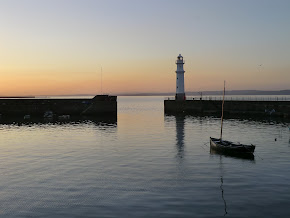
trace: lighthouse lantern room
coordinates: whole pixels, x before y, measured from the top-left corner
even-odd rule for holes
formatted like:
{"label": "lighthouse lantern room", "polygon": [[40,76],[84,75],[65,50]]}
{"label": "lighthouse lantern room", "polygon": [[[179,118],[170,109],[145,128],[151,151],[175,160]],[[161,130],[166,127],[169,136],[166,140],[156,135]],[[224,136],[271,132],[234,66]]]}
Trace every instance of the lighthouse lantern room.
{"label": "lighthouse lantern room", "polygon": [[175,100],[184,100],[186,99],[185,95],[184,86],[184,74],[185,72],[183,68],[184,63],[183,59],[183,55],[182,57],[180,53],[178,57],[177,56],[176,66],[177,64],[176,77],[176,93]]}

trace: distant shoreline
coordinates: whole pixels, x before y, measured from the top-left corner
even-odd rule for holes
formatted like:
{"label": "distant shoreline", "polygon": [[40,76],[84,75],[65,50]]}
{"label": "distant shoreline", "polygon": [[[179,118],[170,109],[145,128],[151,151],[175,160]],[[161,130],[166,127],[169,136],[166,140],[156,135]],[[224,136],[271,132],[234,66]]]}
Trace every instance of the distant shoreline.
{"label": "distant shoreline", "polygon": [[[226,91],[226,95],[290,95],[290,90],[269,91],[251,90],[228,90],[230,91]],[[119,96],[175,96],[175,93],[171,92],[167,92],[165,93],[114,93],[114,95]],[[209,95],[222,95],[222,91],[199,91],[201,92],[193,91],[190,91],[186,92],[187,97],[188,96],[200,96],[202,92],[203,97],[204,96]],[[60,95],[35,95],[38,97],[42,97],[53,96],[57,97],[58,96],[68,96],[66,97],[75,96],[94,96],[97,94],[95,93],[93,94],[80,94]],[[0,96],[0,100],[2,98],[35,98],[35,96]]]}
{"label": "distant shoreline", "polygon": [[[226,95],[290,95],[290,90],[269,91],[251,90],[228,90],[230,91],[226,91]],[[169,93],[120,93],[116,95],[118,96],[175,96],[175,93],[167,92]],[[195,92],[190,91],[186,92],[187,97],[188,96],[200,96],[202,92],[202,95],[221,95],[223,94],[222,91],[205,91]]]}
{"label": "distant shoreline", "polygon": [[3,99],[10,98],[35,98],[35,96],[0,96],[0,99],[5,98]]}

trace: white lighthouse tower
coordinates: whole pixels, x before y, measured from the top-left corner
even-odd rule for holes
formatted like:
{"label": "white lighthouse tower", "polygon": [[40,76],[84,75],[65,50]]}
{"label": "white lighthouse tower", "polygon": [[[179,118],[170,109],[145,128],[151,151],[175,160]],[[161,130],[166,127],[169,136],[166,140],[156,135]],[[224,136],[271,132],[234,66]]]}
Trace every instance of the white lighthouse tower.
{"label": "white lighthouse tower", "polygon": [[177,56],[176,66],[177,64],[176,77],[176,94],[175,99],[178,100],[184,100],[186,99],[185,95],[184,86],[184,74],[185,72],[183,68],[184,63],[183,59],[183,55],[182,57],[180,53],[178,57]]}

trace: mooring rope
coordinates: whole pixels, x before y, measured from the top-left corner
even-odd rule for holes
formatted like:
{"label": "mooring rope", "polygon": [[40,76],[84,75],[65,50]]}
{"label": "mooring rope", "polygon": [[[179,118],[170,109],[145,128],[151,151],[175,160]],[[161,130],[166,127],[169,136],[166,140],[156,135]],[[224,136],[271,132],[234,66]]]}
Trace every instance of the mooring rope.
{"label": "mooring rope", "polygon": [[199,145],[206,151],[208,151],[204,148],[205,144],[208,148],[207,143],[209,142],[205,142],[203,145]]}

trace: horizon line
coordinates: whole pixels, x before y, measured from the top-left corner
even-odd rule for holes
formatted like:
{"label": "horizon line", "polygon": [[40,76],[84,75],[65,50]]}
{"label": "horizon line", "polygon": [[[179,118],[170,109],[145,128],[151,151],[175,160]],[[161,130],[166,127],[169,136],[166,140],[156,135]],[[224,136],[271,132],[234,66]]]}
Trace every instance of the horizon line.
{"label": "horizon line", "polygon": [[[17,96],[18,98],[27,97],[33,97],[40,96],[38,97],[51,96],[87,96],[106,95],[127,96],[162,96],[173,95],[173,96],[177,93],[173,92],[122,92],[118,93],[115,93],[111,94],[107,93],[99,94],[88,93],[76,94],[59,94],[55,95],[55,94],[51,95],[47,94],[48,95],[16,95],[14,96],[10,95],[0,96],[0,98],[12,98]],[[237,95],[253,95],[258,93],[262,95],[266,95],[272,93],[278,95],[290,95],[290,89],[285,89],[281,90],[229,90],[225,92],[228,93],[233,92]],[[206,94],[207,93],[213,95],[220,95],[222,92],[222,90],[218,91],[217,90],[213,91],[189,91],[185,92],[185,94],[190,95],[194,94],[195,95],[199,95],[202,93]],[[280,93],[282,92],[287,92],[285,93]]]}

